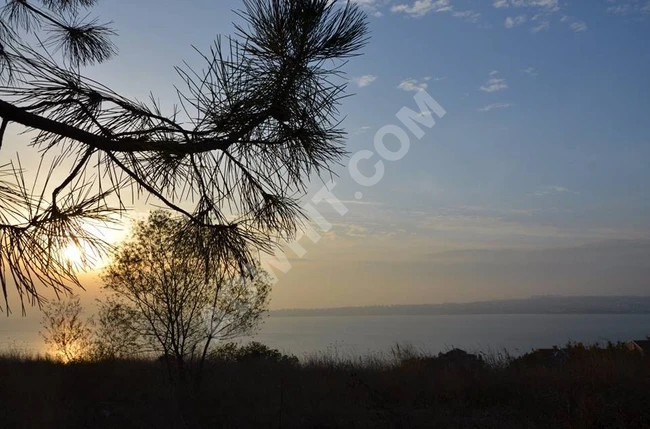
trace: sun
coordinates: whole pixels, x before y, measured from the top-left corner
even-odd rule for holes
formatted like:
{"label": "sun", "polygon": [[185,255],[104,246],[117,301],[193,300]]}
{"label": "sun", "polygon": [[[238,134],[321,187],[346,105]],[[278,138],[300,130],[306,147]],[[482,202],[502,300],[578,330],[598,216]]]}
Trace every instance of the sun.
{"label": "sun", "polygon": [[110,261],[110,249],[125,239],[128,234],[128,227],[116,224],[107,225],[88,222],[89,223],[83,225],[84,233],[79,235],[63,238],[52,249],[55,259],[68,268],[75,271],[98,271],[105,267]]}
{"label": "sun", "polygon": [[118,229],[93,225],[88,227],[88,234],[105,243],[94,243],[78,237],[74,240],[70,239],[57,251],[57,259],[66,266],[71,269],[87,271],[95,271],[99,270],[108,264],[110,260],[107,246],[113,246],[119,243],[126,235],[126,228]]}
{"label": "sun", "polygon": [[62,258],[65,263],[74,266],[80,266],[84,265],[84,261],[85,259],[84,254],[82,250],[78,245],[72,243],[65,247],[62,251]]}

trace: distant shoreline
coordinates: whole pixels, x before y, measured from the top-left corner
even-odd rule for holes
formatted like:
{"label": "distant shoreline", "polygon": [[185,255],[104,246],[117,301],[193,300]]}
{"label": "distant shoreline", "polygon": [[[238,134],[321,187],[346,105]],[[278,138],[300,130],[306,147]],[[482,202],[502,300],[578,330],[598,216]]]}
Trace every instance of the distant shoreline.
{"label": "distant shoreline", "polygon": [[438,304],[352,307],[269,310],[270,317],[308,317],[331,316],[416,316],[439,315],[569,315],[573,314],[596,315],[650,314],[650,296],[580,296],[572,297],[542,296],[525,299]]}
{"label": "distant shoreline", "polygon": [[559,316],[564,315],[624,315],[650,315],[650,311],[644,312],[578,312],[572,313],[564,312],[560,313],[524,312],[500,313],[429,313],[415,314],[393,313],[371,314],[284,314],[277,314],[273,312],[269,312],[269,317],[305,318],[316,317],[371,317],[384,316],[388,317],[407,316],[419,317],[420,316],[497,316],[518,315],[522,316],[545,315],[551,316],[555,315]]}

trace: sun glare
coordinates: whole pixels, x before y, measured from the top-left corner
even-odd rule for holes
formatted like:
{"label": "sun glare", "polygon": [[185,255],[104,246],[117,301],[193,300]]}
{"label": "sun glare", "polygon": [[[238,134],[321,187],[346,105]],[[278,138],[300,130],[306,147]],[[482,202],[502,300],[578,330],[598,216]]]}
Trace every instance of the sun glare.
{"label": "sun glare", "polygon": [[84,256],[83,252],[81,248],[75,244],[70,244],[62,251],[62,255],[64,262],[73,266],[79,266],[83,265],[84,261]]}
{"label": "sun glare", "polygon": [[[101,268],[109,261],[106,253],[93,245],[85,241],[74,242],[71,240],[68,244],[59,251],[59,257],[61,262],[73,268],[96,270]],[[109,245],[116,245],[123,239],[126,233],[125,229],[119,230],[102,226],[97,226],[93,225],[88,227],[88,232],[97,238],[104,241]]]}

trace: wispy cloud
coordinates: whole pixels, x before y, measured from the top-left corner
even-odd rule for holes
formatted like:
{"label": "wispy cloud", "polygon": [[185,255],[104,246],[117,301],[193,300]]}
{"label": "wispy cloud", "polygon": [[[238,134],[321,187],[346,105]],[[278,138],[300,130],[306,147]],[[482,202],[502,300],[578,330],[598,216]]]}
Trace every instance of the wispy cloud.
{"label": "wispy cloud", "polygon": [[[380,17],[384,14],[380,11],[377,3],[380,3],[376,0],[350,0],[351,2],[356,4],[368,12],[371,16]],[[345,2],[342,0],[338,0],[342,3]]]}
{"label": "wispy cloud", "polygon": [[527,68],[522,70],[522,72],[532,76],[537,76],[538,74],[537,70],[533,67],[529,67]]}
{"label": "wispy cloud", "polygon": [[582,32],[587,31],[588,27],[586,23],[583,21],[577,21],[570,17],[564,14],[560,20],[561,23],[565,23],[569,28],[571,31],[578,32]]}
{"label": "wispy cloud", "polygon": [[513,104],[511,103],[494,103],[480,108],[479,107],[478,111],[483,112],[485,112],[496,109],[500,109],[507,108],[513,106]]}
{"label": "wispy cloud", "polygon": [[371,127],[369,126],[361,126],[353,132],[353,134],[358,135],[364,134],[365,133],[371,129]]}
{"label": "wispy cloud", "polygon": [[478,23],[481,17],[481,13],[474,10],[455,10],[451,4],[451,0],[417,0],[410,4],[399,4],[391,6],[391,11],[394,13],[402,13],[416,18],[425,16],[430,13],[449,13],[453,18],[458,18],[471,23]]}
{"label": "wispy cloud", "polygon": [[642,1],[638,0],[606,0],[611,5],[607,7],[607,12],[614,14],[621,15],[641,15],[650,14],[650,0],[646,0]]}
{"label": "wispy cloud", "polygon": [[456,11],[452,12],[452,16],[458,18],[460,18],[468,22],[475,23],[477,23],[480,19],[481,15],[482,14],[473,10],[467,10],[465,11]]}
{"label": "wispy cloud", "polygon": [[443,233],[445,232],[450,233],[455,232],[473,236],[477,235],[488,236],[522,236],[545,237],[556,237],[564,234],[558,227],[523,223],[497,216],[480,216],[464,214],[438,214],[425,217],[418,226],[423,229]]}
{"label": "wispy cloud", "polygon": [[[509,9],[522,11],[526,9],[532,13],[529,15],[520,13],[505,17],[503,22],[505,27],[510,29],[522,26],[527,22],[531,23],[530,32],[537,33],[548,30],[557,13],[566,6],[560,4],[560,0],[492,0],[493,8],[502,9]],[[390,7],[391,12],[404,14],[411,17],[419,18],[432,13],[444,13],[471,23],[479,23],[482,17],[481,13],[475,10],[456,10],[451,0],[423,0],[407,1],[401,0],[405,2],[396,4]],[[610,12],[622,14],[634,10],[641,12],[650,12],[650,0],[605,0],[612,4],[609,8]],[[582,20],[570,20],[567,24],[573,32],[586,32],[589,26]],[[379,0],[352,0],[356,3],[369,10],[378,10]]]}
{"label": "wispy cloud", "polygon": [[404,80],[399,84],[397,88],[406,91],[411,91],[415,92],[427,89],[429,85],[425,82],[431,79],[428,77],[423,79],[423,81],[419,81],[415,79],[411,78]]}
{"label": "wispy cloud", "polygon": [[574,191],[564,186],[552,185],[546,185],[548,186],[543,186],[537,189],[532,195],[539,196],[545,196],[553,194],[579,194],[579,192]]}
{"label": "wispy cloud", "polygon": [[548,21],[543,21],[536,25],[531,28],[531,32],[536,33],[547,30],[550,28],[550,22]]}
{"label": "wispy cloud", "polygon": [[507,89],[508,87],[507,81],[503,78],[496,77],[499,71],[492,71],[490,74],[491,77],[488,80],[484,85],[480,87],[481,91],[490,93],[499,91]]}
{"label": "wispy cloud", "polygon": [[495,0],[492,5],[496,8],[523,7],[530,7],[547,9],[553,11],[559,10],[559,0]]}
{"label": "wispy cloud", "polygon": [[362,76],[353,78],[352,81],[360,87],[364,87],[368,86],[377,80],[378,77],[373,75],[364,75]]}
{"label": "wispy cloud", "polygon": [[519,16],[511,17],[507,17],[504,24],[506,28],[513,28],[515,27],[523,24],[527,21],[527,17],[524,15],[517,15]]}
{"label": "wispy cloud", "polygon": [[429,116],[433,115],[433,112],[429,110],[423,110],[417,114],[421,117]]}
{"label": "wispy cloud", "polygon": [[575,32],[582,32],[587,31],[588,27],[586,23],[582,21],[577,21],[579,22],[574,22],[569,25],[570,29]]}
{"label": "wispy cloud", "polygon": [[410,5],[406,4],[400,4],[392,6],[391,11],[395,13],[404,13],[413,17],[422,17],[429,13],[451,12],[453,9],[449,0],[417,0]]}
{"label": "wispy cloud", "polygon": [[[561,5],[559,0],[493,0],[492,6],[498,9],[519,9],[521,10],[526,9],[532,12],[530,20],[525,14],[520,14],[506,17],[504,24],[506,28],[514,28],[522,25],[527,22],[531,23],[530,32],[537,33],[548,30],[558,15],[558,12],[566,6],[563,1]],[[560,22],[565,22],[572,31],[577,32],[583,32],[588,30],[587,24],[583,21],[563,16]],[[639,0],[622,0],[625,1],[641,1]],[[650,0],[642,0],[648,2],[650,5]],[[612,2],[617,0],[606,0]]]}

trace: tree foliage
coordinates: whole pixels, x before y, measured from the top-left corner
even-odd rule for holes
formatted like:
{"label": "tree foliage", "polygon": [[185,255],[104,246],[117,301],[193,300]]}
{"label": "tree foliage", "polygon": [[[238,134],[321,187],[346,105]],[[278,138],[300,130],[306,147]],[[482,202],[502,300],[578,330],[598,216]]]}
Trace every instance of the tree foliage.
{"label": "tree foliage", "polygon": [[203,361],[213,339],[224,340],[251,333],[258,325],[266,309],[271,285],[267,274],[262,271],[254,273],[251,279],[243,278],[227,264],[214,264],[214,260],[196,255],[184,238],[184,222],[162,210],[151,213],[147,220],[135,223],[131,239],[119,246],[112,261],[103,274],[104,287],[112,298],[105,303],[102,310],[103,314],[116,314],[120,316],[107,319],[115,325],[106,329],[129,333],[140,345],[140,349],[172,357],[180,364],[193,360]]}
{"label": "tree foliage", "polygon": [[59,360],[65,363],[69,363],[90,358],[93,353],[93,319],[85,319],[79,297],[75,296],[70,298],[46,304],[43,309],[43,318],[41,323],[43,330],[41,334],[55,359]]}
{"label": "tree foliage", "polygon": [[[83,68],[108,60],[116,53],[110,25],[82,18],[95,0],[7,0],[0,17],[0,145],[10,122],[29,128],[32,147],[38,148],[40,156],[53,155],[51,166],[42,166],[49,181],[39,193],[26,184],[19,159],[8,163],[0,170],[0,281],[6,297],[8,279],[13,279],[21,297],[38,298],[40,283],[59,291],[78,281],[74,271],[56,258],[70,241],[87,243],[101,249],[104,244],[85,227],[88,220],[109,221],[112,214],[125,208],[125,194],[154,200],[184,216],[184,233],[194,252],[215,264],[229,261],[241,271],[254,262],[254,249],[270,250],[278,236],[294,234],[302,215],[298,203],[312,174],[328,174],[332,165],[343,158],[345,133],[339,122],[338,106],[347,89],[341,68],[346,58],[356,55],[366,42],[367,26],[366,17],[355,4],[320,0],[244,0],[235,36],[217,40],[203,56],[204,68],[196,71],[186,66],[176,68],[185,85],[177,90],[179,107],[166,112],[152,95],[150,102],[135,101],[83,76]],[[67,163],[71,164],[70,173],[59,179],[58,175]]]}
{"label": "tree foliage", "polygon": [[102,300],[98,300],[99,306],[99,310],[96,318],[94,352],[96,358],[104,360],[122,359],[126,359],[138,357],[143,354],[142,343],[140,340],[139,332],[134,326],[134,321],[137,320],[138,315],[135,309],[115,299],[114,297],[109,296]]}

